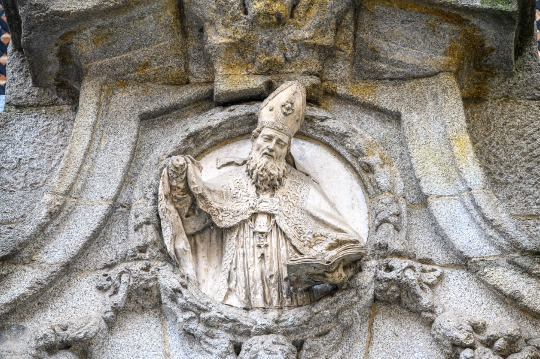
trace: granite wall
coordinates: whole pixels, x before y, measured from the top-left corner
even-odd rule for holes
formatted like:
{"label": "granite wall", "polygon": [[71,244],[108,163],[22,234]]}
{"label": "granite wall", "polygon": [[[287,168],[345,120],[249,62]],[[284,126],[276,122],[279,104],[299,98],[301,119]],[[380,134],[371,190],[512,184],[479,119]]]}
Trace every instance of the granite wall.
{"label": "granite wall", "polygon": [[[12,32],[8,66],[7,107],[0,120],[0,358],[256,358],[273,353],[278,358],[540,358],[540,207],[538,171],[540,68],[534,25],[534,1],[275,1],[176,0],[140,1],[3,0]],[[159,177],[172,155],[193,155],[198,159],[218,148],[249,137],[256,124],[260,102],[281,84],[292,79],[300,82],[307,88],[308,108],[298,138],[331,150],[355,175],[364,191],[370,219],[365,254],[348,282],[314,304],[287,310],[247,310],[231,307],[206,297],[168,255],[158,212]]]}

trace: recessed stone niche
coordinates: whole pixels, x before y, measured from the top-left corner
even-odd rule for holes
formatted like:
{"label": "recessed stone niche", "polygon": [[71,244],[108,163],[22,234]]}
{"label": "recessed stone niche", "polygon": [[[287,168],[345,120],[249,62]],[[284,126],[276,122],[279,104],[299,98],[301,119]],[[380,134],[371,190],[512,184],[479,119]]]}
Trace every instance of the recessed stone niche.
{"label": "recessed stone niche", "polygon": [[[0,123],[0,358],[19,359],[158,359],[353,358],[540,359],[540,211],[539,148],[540,71],[534,27],[534,0],[514,1],[229,0],[163,0],[147,1],[3,0],[13,39],[9,52],[7,102]],[[278,301],[261,303],[227,300],[245,289],[256,299],[286,293]],[[208,253],[218,252],[213,261],[193,250],[209,232]],[[252,146],[269,167],[247,166]],[[195,271],[187,264],[207,262]]]}

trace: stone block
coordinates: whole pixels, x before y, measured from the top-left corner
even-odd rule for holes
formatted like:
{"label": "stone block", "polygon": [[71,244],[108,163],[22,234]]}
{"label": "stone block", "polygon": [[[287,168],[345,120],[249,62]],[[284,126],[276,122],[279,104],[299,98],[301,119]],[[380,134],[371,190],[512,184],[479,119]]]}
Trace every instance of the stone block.
{"label": "stone block", "polygon": [[55,177],[68,145],[72,130],[75,113],[71,107],[63,106],[50,107],[21,110],[8,110],[0,115],[0,136],[2,140],[0,151],[0,239],[6,237],[9,232],[30,219],[30,214],[40,202],[44,194],[51,189],[51,182]]}
{"label": "stone block", "polygon": [[370,359],[407,359],[411,358],[420,359],[446,359],[443,355],[431,335],[429,326],[422,324],[417,314],[413,314],[405,309],[395,305],[389,305],[376,302],[374,306],[375,311],[371,331],[372,335],[369,346],[369,350],[366,357]]}
{"label": "stone block", "polygon": [[474,258],[496,256],[502,252],[491,242],[489,238],[473,219],[467,209],[461,202],[459,198],[453,197],[433,197],[428,199],[428,207],[431,213],[437,221],[442,231],[441,233],[464,258]]}
{"label": "stone block", "polygon": [[117,321],[111,329],[105,342],[98,347],[90,349],[95,357],[106,359],[160,359],[166,357],[170,349],[167,344],[168,339],[165,335],[163,330],[162,315],[160,311],[152,310],[142,312],[123,312],[119,313]]}
{"label": "stone block", "polygon": [[[478,277],[465,269],[453,268],[445,268],[442,282],[436,289],[436,296],[446,312],[451,312],[460,313],[480,318],[489,322],[496,322],[500,320],[507,320],[520,323],[523,331],[534,335],[540,328],[540,324],[523,313],[519,310],[510,306],[488,286],[483,283],[482,275],[481,271],[477,272]],[[526,283],[516,283],[513,284],[519,286],[528,287]],[[481,267],[484,261],[479,261],[479,265],[474,267]],[[504,276],[499,279],[504,280]]]}
{"label": "stone block", "polygon": [[103,294],[96,287],[103,273],[95,272],[84,272],[68,271],[61,273],[58,282],[54,284],[49,291],[41,292],[35,301],[26,305],[22,305],[8,317],[6,317],[6,323],[21,323],[34,331],[59,322],[64,322],[81,318],[100,311],[102,306]]}
{"label": "stone block", "polygon": [[540,149],[538,145],[540,138],[540,127],[537,114],[540,113],[540,103],[535,101],[502,99],[489,101],[470,103],[465,104],[467,124],[477,157],[489,180],[492,190],[510,213],[518,218],[523,218],[540,215],[540,191],[538,191],[538,178],[540,178]]}
{"label": "stone block", "polygon": [[260,100],[265,98],[284,82],[292,80],[298,81],[306,87],[307,97],[308,102],[319,103],[322,99],[322,91],[321,80],[315,76],[305,76],[275,75],[271,76],[265,75],[218,75],[215,80],[214,99],[217,104],[226,104],[241,101]]}
{"label": "stone block", "polygon": [[420,206],[408,207],[408,223],[407,240],[410,252],[413,253],[417,260],[423,263],[433,264],[445,266],[446,265],[455,265],[464,264],[464,260],[451,243],[447,243],[446,239],[437,232],[435,222],[432,216],[429,212],[427,208]]}
{"label": "stone block", "polygon": [[38,263],[59,264],[66,264],[78,255],[83,248],[87,245],[90,240],[94,239],[102,228],[112,210],[112,205],[108,204],[92,204],[76,203],[71,210],[69,218],[64,219],[63,225],[60,231],[53,234],[53,238],[48,240],[34,258]]}
{"label": "stone block", "polygon": [[540,304],[538,300],[540,294],[539,265],[533,258],[527,258],[513,257],[515,258],[479,261],[472,262],[470,265],[471,271],[475,274],[490,287],[505,295],[509,301],[536,317],[540,317]]}
{"label": "stone block", "polygon": [[9,60],[6,66],[6,77],[10,79],[6,84],[6,105],[29,107],[34,106],[46,106],[63,104],[65,101],[59,98],[56,94],[55,88],[41,88],[33,86],[31,77],[28,66],[28,63],[22,51],[16,49],[11,44],[8,49],[8,56]]}

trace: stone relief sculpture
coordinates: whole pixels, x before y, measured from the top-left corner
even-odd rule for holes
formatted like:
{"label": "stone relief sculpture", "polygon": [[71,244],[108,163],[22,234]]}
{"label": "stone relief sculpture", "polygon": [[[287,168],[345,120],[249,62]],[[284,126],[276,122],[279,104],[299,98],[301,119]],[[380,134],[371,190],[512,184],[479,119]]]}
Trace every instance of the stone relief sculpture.
{"label": "stone relief sculpture", "polygon": [[253,359],[274,358],[293,359],[297,358],[297,350],[285,337],[275,335],[256,337],[245,344],[244,345],[244,349],[238,359]]}
{"label": "stone relief sculpture", "polygon": [[[272,1],[260,0],[234,1],[210,0],[191,0],[184,3],[192,28],[204,30],[205,51],[211,59],[216,77],[215,100],[219,103],[225,103],[237,98],[250,99],[257,99],[269,94],[273,81],[279,83],[285,80],[298,80],[307,87],[307,96],[313,101],[319,101],[322,95],[320,78],[325,70],[325,62],[331,59],[335,62],[343,61],[336,53],[350,60],[354,22],[352,12],[355,4],[355,0],[331,0],[322,2],[305,0],[280,0]],[[350,64],[340,64],[338,73],[345,77],[349,70]]]}
{"label": "stone relief sculpture", "polygon": [[356,270],[356,262],[365,254],[365,240],[348,225],[315,181],[306,174],[295,169],[294,159],[290,152],[291,139],[304,121],[306,106],[305,88],[299,82],[286,82],[267,98],[260,107],[258,125],[252,135],[252,148],[248,159],[243,161],[229,161],[233,167],[224,175],[207,182],[201,181],[201,165],[190,156],[174,156],[162,175],[159,191],[159,211],[166,245],[169,253],[186,275],[206,294],[216,300],[240,308],[279,308],[301,306],[317,300],[348,279]]}
{"label": "stone relief sculpture", "polygon": [[[0,359],[158,359],[167,358],[272,359],[426,358],[435,359],[540,359],[540,222],[538,180],[538,111],[540,62],[527,49],[532,37],[532,1],[212,0],[99,1],[3,0],[14,38],[8,68],[14,87],[8,88],[7,111],[0,116],[0,184]],[[356,221],[335,194],[355,192],[344,184],[344,172],[326,170],[339,179],[330,186],[318,176],[308,152],[295,152],[301,141],[330,152],[358,185],[366,222]],[[240,143],[252,145],[251,156],[214,158]],[[210,156],[220,175],[207,177]]]}
{"label": "stone relief sculpture", "polygon": [[432,335],[441,347],[447,358],[472,359],[498,359],[502,358],[517,359],[529,359],[540,358],[539,344],[539,338],[523,331],[519,325],[511,321],[499,321],[489,322],[477,317],[448,312],[437,317],[432,328]]}
{"label": "stone relief sculpture", "polygon": [[419,313],[422,319],[427,323],[432,323],[436,316],[442,309],[437,307],[434,300],[434,294],[432,288],[438,284],[443,273],[442,269],[434,266],[423,265],[412,261],[393,258],[379,261],[376,273],[375,298],[380,301],[392,303],[400,303],[401,306],[415,313]]}

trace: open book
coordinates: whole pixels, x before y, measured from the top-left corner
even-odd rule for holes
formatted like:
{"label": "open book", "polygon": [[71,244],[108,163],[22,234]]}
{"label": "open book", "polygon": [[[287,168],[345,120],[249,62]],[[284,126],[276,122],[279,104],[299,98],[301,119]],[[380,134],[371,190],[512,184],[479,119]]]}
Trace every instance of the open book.
{"label": "open book", "polygon": [[323,259],[318,259],[310,257],[302,257],[294,259],[290,259],[287,265],[289,281],[292,287],[296,290],[301,290],[314,285],[325,283],[338,284],[348,279],[347,267],[352,263],[361,259],[366,252],[365,247],[357,244],[349,244],[329,252],[327,257]]}

